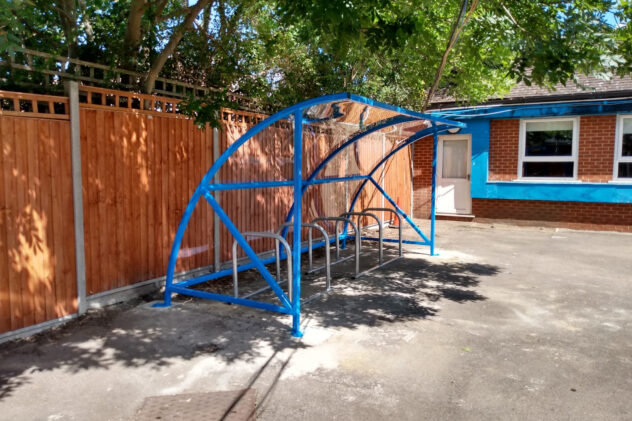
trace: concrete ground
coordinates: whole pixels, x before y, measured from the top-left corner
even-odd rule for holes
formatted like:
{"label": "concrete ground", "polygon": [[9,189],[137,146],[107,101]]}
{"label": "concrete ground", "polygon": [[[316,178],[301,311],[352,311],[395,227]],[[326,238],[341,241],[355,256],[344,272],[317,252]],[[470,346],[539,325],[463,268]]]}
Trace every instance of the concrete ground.
{"label": "concrete ground", "polygon": [[438,224],[439,258],[407,246],[404,258],[359,280],[337,277],[333,292],[305,307],[303,340],[290,339],[288,317],[256,310],[194,299],[180,299],[170,309],[155,309],[144,303],[100,311],[57,330],[26,341],[0,346],[0,420],[133,420],[147,397],[162,395],[255,389],[258,420],[296,419],[407,419],[503,419],[605,420],[632,419],[632,235],[442,222]]}

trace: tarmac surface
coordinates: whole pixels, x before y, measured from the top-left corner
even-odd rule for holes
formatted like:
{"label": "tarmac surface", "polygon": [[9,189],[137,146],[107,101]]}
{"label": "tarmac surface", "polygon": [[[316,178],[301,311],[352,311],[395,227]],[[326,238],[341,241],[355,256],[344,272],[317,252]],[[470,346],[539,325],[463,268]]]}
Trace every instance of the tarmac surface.
{"label": "tarmac surface", "polygon": [[[334,290],[304,307],[303,339],[290,338],[288,316],[198,299],[178,298],[169,309],[156,309],[144,301],[91,312],[85,317],[31,339],[0,345],[0,420],[128,420],[141,418],[141,408],[160,404],[159,396],[190,395],[205,403],[204,395],[247,397],[257,404],[252,415],[261,420],[295,419],[316,420],[450,419],[487,420],[499,419],[598,420],[632,419],[632,235],[439,221],[437,241],[439,256],[429,257],[425,247],[405,246],[404,257],[357,280],[349,276],[352,265],[332,267]],[[305,279],[306,291],[322,288],[322,279]]]}

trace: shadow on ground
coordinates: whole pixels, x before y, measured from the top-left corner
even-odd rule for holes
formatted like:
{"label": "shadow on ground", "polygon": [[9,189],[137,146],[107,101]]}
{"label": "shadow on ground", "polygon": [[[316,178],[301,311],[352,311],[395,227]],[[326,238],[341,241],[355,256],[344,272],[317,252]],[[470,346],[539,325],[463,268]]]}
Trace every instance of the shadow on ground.
{"label": "shadow on ground", "polygon": [[[276,352],[309,346],[290,337],[288,316],[196,299],[182,299],[173,308],[158,310],[138,302],[95,312],[55,330],[30,339],[0,346],[0,401],[28,382],[32,373],[60,369],[70,373],[99,368],[106,369],[115,366],[125,368],[145,367],[156,370],[182,359],[189,360],[203,355],[212,356],[229,364],[238,359],[246,361],[260,357],[271,348]],[[363,326],[378,326],[392,323],[429,318],[438,313],[440,299],[461,303],[486,299],[475,290],[483,277],[496,275],[500,270],[495,266],[472,263],[434,263],[421,259],[401,259],[364,277],[354,280],[344,277],[333,280],[334,292],[310,303],[304,310],[305,316],[324,328],[337,329],[353,329]],[[305,296],[317,285],[309,285],[306,278]]]}

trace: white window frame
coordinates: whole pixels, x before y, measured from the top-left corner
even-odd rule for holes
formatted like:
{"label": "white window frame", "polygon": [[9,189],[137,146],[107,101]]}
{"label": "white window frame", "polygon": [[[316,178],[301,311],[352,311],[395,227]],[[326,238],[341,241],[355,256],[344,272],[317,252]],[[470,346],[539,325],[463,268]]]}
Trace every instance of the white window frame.
{"label": "white window frame", "polygon": [[619,163],[632,163],[632,156],[628,157],[624,157],[622,154],[623,140],[623,120],[627,118],[632,119],[632,114],[625,114],[621,115],[617,115],[615,141],[613,167],[613,181],[625,183],[632,183],[632,178],[628,177],[620,178],[618,172]]}
{"label": "white window frame", "polygon": [[[577,182],[578,166],[579,132],[579,117],[565,117],[563,118],[550,118],[520,119],[519,142],[519,156],[517,173],[518,181],[540,181],[571,182]],[[526,136],[526,124],[532,122],[543,122],[541,121],[554,122],[572,121],[573,125],[572,128],[573,132],[572,139],[572,152],[571,156],[537,156],[525,156]],[[523,162],[573,162],[573,177],[523,177]]]}

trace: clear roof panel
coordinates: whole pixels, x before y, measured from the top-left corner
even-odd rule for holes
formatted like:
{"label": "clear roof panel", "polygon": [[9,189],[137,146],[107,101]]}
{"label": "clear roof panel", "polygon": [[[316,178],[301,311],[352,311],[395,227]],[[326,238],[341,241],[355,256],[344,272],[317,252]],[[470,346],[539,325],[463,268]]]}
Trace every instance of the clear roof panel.
{"label": "clear roof panel", "polygon": [[[356,136],[360,139],[330,160],[316,178],[339,177],[368,174],[392,147],[391,143],[405,140],[418,131],[426,128],[429,124],[423,116],[391,109],[387,106],[373,105],[369,99],[366,104],[349,97],[325,103],[309,106],[303,110],[303,175],[306,179],[331,153],[350,139]],[[292,179],[294,156],[293,143],[294,127],[293,114],[266,127],[246,142],[229,158],[220,171],[219,178],[222,183],[261,181],[286,181]],[[222,151],[227,148],[247,131],[248,127],[232,124],[227,132],[222,134]]]}

